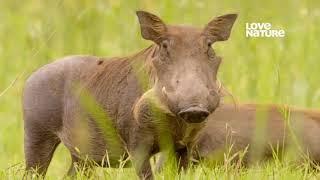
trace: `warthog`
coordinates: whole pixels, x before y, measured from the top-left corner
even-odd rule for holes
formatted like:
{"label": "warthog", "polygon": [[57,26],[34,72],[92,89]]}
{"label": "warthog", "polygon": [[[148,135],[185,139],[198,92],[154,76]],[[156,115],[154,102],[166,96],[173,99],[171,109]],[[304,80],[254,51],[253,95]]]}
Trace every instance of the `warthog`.
{"label": "warthog", "polygon": [[237,154],[233,160],[247,165],[255,161],[270,158],[275,156],[281,157],[288,150],[295,153],[296,160],[300,161],[304,159],[314,161],[317,165],[320,161],[320,111],[301,109],[286,106],[274,105],[250,104],[243,104],[236,107],[232,104],[220,105],[209,117],[205,126],[198,135],[199,135],[196,145],[196,156],[203,158],[215,158],[219,157],[219,153],[226,153],[231,152],[230,156],[240,152],[245,153],[243,159]]}
{"label": "warthog", "polygon": [[[84,93],[90,95],[107,115],[120,138],[123,147],[133,160],[133,164],[139,177],[149,179],[153,177],[149,162],[149,158],[160,150],[159,144],[161,133],[157,126],[165,124],[166,135],[170,135],[174,148],[186,148],[193,140],[208,115],[218,107],[220,101],[219,88],[216,82],[218,68],[222,59],[216,56],[211,46],[214,42],[227,40],[237,15],[229,14],[217,17],[210,21],[204,29],[187,26],[177,26],[167,25],[158,17],[150,13],[142,11],[137,12],[143,38],[155,42],[151,46],[129,57],[113,58],[103,58],[91,56],[75,56],[67,57],[44,66],[32,74],[27,81],[25,86],[23,103],[24,115],[26,170],[36,169],[39,174],[45,175],[54,152],[60,141],[69,149],[72,159],[72,164],[69,170],[69,174],[75,173],[75,165],[82,165],[84,156],[97,164],[115,166],[111,163],[103,163],[107,153],[109,162],[116,162],[120,157],[110,159],[116,152],[112,152],[104,131],[101,127],[108,123],[108,118],[103,119],[100,112],[94,114],[82,99]],[[186,152],[180,150],[177,158],[184,159]]]}

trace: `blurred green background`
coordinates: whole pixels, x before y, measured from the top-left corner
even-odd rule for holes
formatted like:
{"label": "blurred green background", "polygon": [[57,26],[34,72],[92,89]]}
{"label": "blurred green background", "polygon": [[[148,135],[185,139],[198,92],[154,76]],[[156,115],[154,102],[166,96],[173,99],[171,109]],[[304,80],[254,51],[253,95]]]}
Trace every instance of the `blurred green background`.
{"label": "blurred green background", "polygon": [[[189,24],[202,27],[214,17],[223,14],[237,12],[239,16],[229,41],[217,43],[213,46],[223,58],[223,63],[220,69],[219,77],[223,83],[236,98],[241,102],[276,103],[285,103],[299,107],[320,108],[320,0],[272,0],[264,1],[250,0],[236,1],[206,0],[202,1],[182,0],[178,1],[166,0],[157,1],[143,0],[33,0],[26,1],[14,0],[0,0],[0,93],[10,87],[0,98],[0,168],[5,170],[9,167],[24,162],[23,151],[23,125],[21,100],[23,87],[25,80],[35,69],[56,59],[70,54],[90,54],[98,56],[122,56],[137,52],[152,43],[141,38],[137,19],[135,15],[135,10],[147,10],[158,15],[166,22],[170,24]],[[275,29],[283,29],[287,32],[285,38],[245,38],[245,26],[246,22],[270,22]],[[60,146],[49,169],[49,177],[62,177],[69,165],[69,156],[64,148]],[[15,83],[11,86],[14,79],[17,79]]]}

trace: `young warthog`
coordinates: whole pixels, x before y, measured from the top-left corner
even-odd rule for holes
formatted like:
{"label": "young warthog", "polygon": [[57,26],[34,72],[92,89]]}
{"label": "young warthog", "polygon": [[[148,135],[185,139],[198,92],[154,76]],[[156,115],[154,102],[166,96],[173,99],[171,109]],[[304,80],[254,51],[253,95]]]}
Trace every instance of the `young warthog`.
{"label": "young warthog", "polygon": [[[106,138],[103,128],[110,119],[120,138],[123,149],[127,150],[132,158],[136,170],[140,178],[152,179],[152,175],[149,158],[160,150],[159,143],[161,134],[159,131],[169,134],[175,148],[184,148],[191,143],[208,115],[218,107],[220,99],[219,88],[216,83],[217,72],[221,59],[216,56],[211,46],[214,42],[227,40],[236,17],[235,13],[214,18],[204,29],[187,26],[178,26],[166,25],[161,19],[154,15],[143,11],[136,11],[140,23],[142,37],[156,43],[132,56],[119,58],[102,58],[91,56],[75,56],[67,57],[47,65],[34,72],[26,82],[23,101],[25,134],[25,154],[27,170],[35,169],[41,174],[45,174],[57,145],[61,142],[69,149],[72,159],[72,164],[68,173],[73,173],[75,169],[74,164],[80,165],[84,156],[98,164],[115,166],[111,163],[103,163],[108,151],[107,158],[110,162],[116,162],[121,157],[114,157],[112,153],[117,153],[109,145],[114,141]],[[91,95],[98,105],[109,118],[104,119],[100,112],[95,111],[92,107],[92,102],[83,102],[82,94]],[[177,156],[184,160],[186,151]]]}
{"label": "young warthog", "polygon": [[302,160],[307,157],[314,162],[320,163],[320,111],[306,110],[276,105],[243,104],[236,107],[232,104],[220,105],[209,117],[205,127],[199,133],[199,138],[196,144],[197,155],[201,158],[217,158],[220,153],[224,153],[231,152],[230,156],[234,155],[234,153],[243,152],[245,153],[242,161],[238,155],[232,160],[240,160],[245,164],[277,155],[281,157],[287,150],[294,152],[295,160]]}

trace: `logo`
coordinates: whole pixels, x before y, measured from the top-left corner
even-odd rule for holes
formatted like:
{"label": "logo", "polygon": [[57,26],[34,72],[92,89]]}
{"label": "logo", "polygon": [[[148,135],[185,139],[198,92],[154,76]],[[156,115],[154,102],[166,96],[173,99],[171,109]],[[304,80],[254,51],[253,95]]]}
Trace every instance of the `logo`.
{"label": "logo", "polygon": [[281,29],[272,29],[272,27],[271,23],[246,23],[246,37],[265,37],[270,38],[268,37],[274,38],[281,37],[285,37],[285,30]]}

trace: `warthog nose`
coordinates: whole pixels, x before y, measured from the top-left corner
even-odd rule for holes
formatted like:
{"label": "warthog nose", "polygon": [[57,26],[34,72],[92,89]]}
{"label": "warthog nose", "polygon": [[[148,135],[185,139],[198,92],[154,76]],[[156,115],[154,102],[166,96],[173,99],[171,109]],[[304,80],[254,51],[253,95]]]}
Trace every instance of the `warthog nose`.
{"label": "warthog nose", "polygon": [[198,107],[191,107],[186,109],[185,109],[181,111],[178,113],[179,117],[186,121],[188,123],[200,123],[204,121],[208,116],[210,112],[205,109]]}

